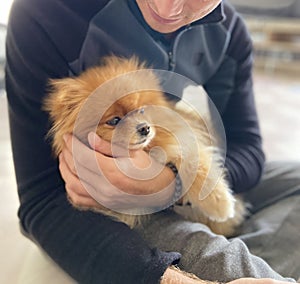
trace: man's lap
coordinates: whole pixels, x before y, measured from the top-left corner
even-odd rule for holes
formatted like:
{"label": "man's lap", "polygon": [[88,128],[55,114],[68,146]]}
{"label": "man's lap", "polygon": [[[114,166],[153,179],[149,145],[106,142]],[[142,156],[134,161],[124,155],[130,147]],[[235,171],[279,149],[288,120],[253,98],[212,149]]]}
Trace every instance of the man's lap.
{"label": "man's lap", "polygon": [[267,164],[261,182],[253,189],[245,195],[246,200],[249,200],[252,205],[252,214],[248,220],[246,220],[242,228],[239,238],[245,242],[252,253],[261,257],[267,261],[272,267],[275,270],[283,275],[287,275],[297,279],[300,275],[300,163],[292,162],[273,162]]}
{"label": "man's lap", "polygon": [[253,205],[252,210],[253,214],[246,220],[238,238],[228,240],[222,236],[215,235],[204,225],[196,223],[188,222],[170,210],[151,215],[150,219],[138,230],[151,245],[167,251],[179,251],[182,255],[179,266],[183,269],[194,273],[202,278],[223,281],[227,281],[241,277],[268,277],[282,280],[281,276],[273,270],[261,259],[252,255],[254,254],[263,258],[279,273],[284,276],[298,278],[300,259],[300,208],[300,164],[282,163],[271,163],[266,165],[265,173],[260,184],[245,196]]}
{"label": "man's lap", "polygon": [[287,162],[279,161],[277,162],[270,162],[266,164],[264,172],[261,180],[259,184],[254,188],[248,192],[244,195],[245,199],[251,203],[252,207],[251,211],[254,213],[275,203],[291,196],[300,195],[300,162]]}
{"label": "man's lap", "polygon": [[290,276],[296,279],[300,277],[300,195],[296,196],[291,196],[275,203],[259,211],[246,220],[239,238],[245,242],[251,253],[262,258],[276,271],[282,275]]}

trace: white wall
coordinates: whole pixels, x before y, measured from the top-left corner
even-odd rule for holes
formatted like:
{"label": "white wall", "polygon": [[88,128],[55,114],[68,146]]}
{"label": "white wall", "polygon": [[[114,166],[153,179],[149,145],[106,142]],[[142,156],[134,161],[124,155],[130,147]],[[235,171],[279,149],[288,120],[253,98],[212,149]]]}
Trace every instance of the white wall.
{"label": "white wall", "polygon": [[0,24],[6,24],[8,20],[8,17],[11,5],[13,1],[14,0],[2,0],[0,3]]}

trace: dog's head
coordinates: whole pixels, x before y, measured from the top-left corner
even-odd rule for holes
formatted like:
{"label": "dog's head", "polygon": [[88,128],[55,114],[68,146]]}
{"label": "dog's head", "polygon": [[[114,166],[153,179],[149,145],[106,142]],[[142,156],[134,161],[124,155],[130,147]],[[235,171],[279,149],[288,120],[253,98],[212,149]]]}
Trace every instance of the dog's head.
{"label": "dog's head", "polygon": [[97,130],[97,134],[104,139],[120,145],[123,147],[130,149],[134,149],[145,148],[151,141],[154,137],[156,132],[155,127],[152,122],[153,113],[153,109],[148,106],[153,105],[155,98],[160,98],[160,95],[153,91],[146,91],[139,93],[135,93],[127,95],[118,100],[110,106],[101,118]]}
{"label": "dog's head", "polygon": [[130,149],[137,149],[146,147],[151,141],[155,135],[156,131],[151,118],[155,114],[153,110],[150,106],[167,106],[167,103],[160,89],[159,81],[152,71],[146,69],[144,64],[140,64],[135,58],[129,59],[122,59],[115,57],[109,57],[104,60],[104,64],[97,67],[91,68],[84,72],[79,77],[54,80],[51,83],[52,91],[45,101],[44,109],[49,112],[53,125],[50,133],[53,138],[53,144],[56,154],[60,153],[63,145],[63,135],[66,133],[75,133],[83,142],[87,143],[87,134],[91,131],[96,131],[99,136],[106,140]]}

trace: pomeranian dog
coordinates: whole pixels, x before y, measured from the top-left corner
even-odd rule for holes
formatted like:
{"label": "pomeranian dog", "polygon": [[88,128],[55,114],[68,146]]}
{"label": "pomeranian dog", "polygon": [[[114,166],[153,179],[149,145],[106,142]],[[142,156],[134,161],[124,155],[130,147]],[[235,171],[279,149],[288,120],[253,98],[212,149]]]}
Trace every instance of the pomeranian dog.
{"label": "pomeranian dog", "polygon": [[[180,108],[168,100],[161,89],[159,80],[153,71],[146,68],[146,64],[140,62],[135,58],[126,59],[114,56],[105,57],[102,64],[87,70],[77,77],[51,80],[51,90],[44,103],[44,108],[49,114],[52,126],[49,132],[53,142],[54,154],[59,155],[64,144],[63,135],[67,133],[74,133],[80,140],[88,145],[87,138],[89,132],[94,131],[103,139],[119,146],[129,149],[142,149],[150,154],[160,163],[171,166],[172,170],[180,176],[182,188],[182,195],[177,206],[181,215],[191,220],[206,224],[216,233],[228,236],[234,234],[236,228],[243,221],[246,211],[245,206],[241,199],[233,195],[226,181],[225,176],[212,148],[211,138],[203,118],[191,108]],[[125,214],[114,211],[100,204],[95,210],[112,217],[132,227],[139,223],[144,216]],[[164,154],[160,151],[155,153],[154,149],[162,149]]]}

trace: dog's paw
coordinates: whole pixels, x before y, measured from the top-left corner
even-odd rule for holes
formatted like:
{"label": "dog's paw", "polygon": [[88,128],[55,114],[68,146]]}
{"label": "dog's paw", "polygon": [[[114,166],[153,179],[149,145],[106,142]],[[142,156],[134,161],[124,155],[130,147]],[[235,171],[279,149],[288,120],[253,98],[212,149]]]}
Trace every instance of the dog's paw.
{"label": "dog's paw", "polygon": [[214,195],[210,200],[209,202],[205,201],[201,203],[202,210],[203,212],[210,220],[219,222],[223,222],[229,219],[234,217],[234,203],[235,201],[233,197],[225,198],[221,196],[218,196]]}
{"label": "dog's paw", "polygon": [[240,196],[235,196],[236,198],[235,204],[235,208],[234,217],[230,218],[223,222],[219,222],[213,221],[207,218],[206,222],[205,224],[209,226],[214,233],[223,235],[227,237],[231,237],[235,236],[238,232],[240,226],[243,222],[248,214],[248,208],[250,205],[244,203]]}
{"label": "dog's paw", "polygon": [[221,182],[215,188],[205,199],[199,201],[199,205],[202,211],[210,220],[218,222],[223,222],[229,219],[234,217],[235,213],[235,199],[226,185]]}

